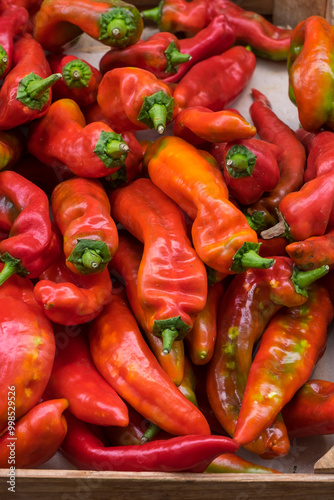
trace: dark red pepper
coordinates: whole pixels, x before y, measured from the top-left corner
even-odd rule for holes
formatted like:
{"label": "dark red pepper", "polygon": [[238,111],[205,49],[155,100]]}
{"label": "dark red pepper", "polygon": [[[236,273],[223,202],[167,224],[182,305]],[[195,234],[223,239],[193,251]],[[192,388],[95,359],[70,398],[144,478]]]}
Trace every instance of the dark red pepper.
{"label": "dark red pepper", "polygon": [[4,78],[11,69],[12,65],[13,49],[15,38],[22,30],[28,20],[29,15],[26,9],[22,7],[12,7],[8,6],[0,15],[0,80]]}
{"label": "dark red pepper", "polygon": [[334,133],[329,131],[323,131],[315,134],[302,129],[296,130],[296,134],[308,153],[306,169],[304,175],[304,182],[308,182],[316,177],[332,172],[334,168]]}
{"label": "dark red pepper", "polygon": [[0,131],[0,170],[7,169],[11,169],[18,161],[22,155],[23,151],[24,141],[24,135],[18,130],[10,130],[6,131]]}

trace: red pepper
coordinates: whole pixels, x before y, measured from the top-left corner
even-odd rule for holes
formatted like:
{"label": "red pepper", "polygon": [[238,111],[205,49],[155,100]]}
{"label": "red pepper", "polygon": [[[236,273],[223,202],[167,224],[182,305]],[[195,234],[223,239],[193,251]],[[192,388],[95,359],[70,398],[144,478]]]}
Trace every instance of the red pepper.
{"label": "red pepper", "polygon": [[191,58],[179,66],[176,73],[165,78],[164,81],[169,83],[178,82],[187,72],[195,64],[202,60],[222,53],[233,45],[235,41],[235,35],[233,29],[231,28],[224,15],[219,15],[214,17],[211,22],[192,37],[179,40],[180,46],[180,50],[182,54],[189,54]]}
{"label": "red pepper", "polygon": [[9,231],[9,237],[0,243],[1,260],[6,264],[0,274],[0,280],[1,284],[14,273],[32,278],[38,277],[51,263],[59,254],[58,238],[52,229],[49,213],[49,204],[47,196],[42,190],[20,175],[11,171],[1,171],[0,176],[0,227],[4,230]]}
{"label": "red pepper", "polygon": [[270,239],[264,240],[266,239],[259,238],[259,243],[261,243],[260,249],[258,254],[263,257],[283,256],[287,256],[289,255],[286,248],[289,243],[285,237],[278,237]]}
{"label": "red pepper", "polygon": [[234,454],[230,454],[226,453],[216,458],[207,468],[204,472],[207,473],[240,473],[247,474],[251,473],[260,474],[279,474],[279,471],[258,465],[248,461]]}
{"label": "red pepper", "polygon": [[163,339],[163,353],[168,355],[174,340],[182,340],[191,327],[196,316],[205,306],[207,295],[207,280],[205,267],[193,248],[187,236],[183,216],[178,206],[171,200],[149,179],[140,178],[128,185],[115,191],[110,194],[111,209],[112,216],[135,237],[144,244],[143,256],[139,267],[137,284],[138,298],[144,313],[146,328]]}
{"label": "red pepper", "polygon": [[242,46],[235,46],[218,55],[210,57],[194,65],[180,81],[177,85],[173,93],[173,97],[181,109],[194,106],[202,106],[210,109],[213,111],[220,111],[239,96],[250,80],[255,69],[256,63],[256,57],[251,51]]}
{"label": "red pepper", "polygon": [[152,72],[158,78],[164,79],[164,78],[174,74],[178,71],[179,66],[190,59],[190,55],[184,53],[180,54],[180,43],[177,37],[168,32],[162,32],[154,34],[145,40],[139,40],[137,43],[123,49],[112,49],[104,55],[100,61],[100,69],[103,74],[115,68],[132,66]]}
{"label": "red pepper", "polygon": [[334,269],[334,229],[330,228],[326,234],[322,236],[317,236],[308,238],[302,241],[298,241],[291,243],[286,246],[286,250],[292,260],[299,268],[307,270],[317,268],[323,265],[327,265],[330,269]]}
{"label": "red pepper", "polygon": [[314,284],[309,291],[309,297],[306,303],[300,306],[283,309],[274,316],[263,335],[257,352],[248,375],[247,384],[241,406],[237,426],[233,437],[241,446],[257,438],[271,423],[287,402],[289,402],[297,391],[309,378],[315,365],[325,350],[327,337],[327,330],[333,317],[333,308],[326,289]]}
{"label": "red pepper", "polygon": [[118,248],[118,233],[115,223],[110,215],[110,204],[106,193],[99,181],[77,177],[58,184],[54,190],[51,199],[52,211],[55,222],[63,235],[63,246],[66,259],[66,264],[69,270],[77,274],[86,274],[102,272]]}
{"label": "red pepper", "polygon": [[[65,437],[67,430],[67,423],[63,414],[68,405],[67,399],[54,399],[56,400],[45,401],[35,406],[17,422],[5,434],[0,437],[0,468],[11,468],[13,467],[21,469],[38,467],[52,458],[58,450]],[[15,394],[15,388],[12,392]]]}
{"label": "red pepper", "polygon": [[101,374],[119,395],[147,419],[168,432],[175,435],[196,434],[210,434],[210,430],[205,418],[197,408],[185,398],[161,367],[140,333],[139,327],[126,302],[119,295],[113,294],[112,301],[90,325],[90,350],[94,363]]}
{"label": "red pepper", "polygon": [[300,129],[296,131],[297,136],[304,146],[308,154],[307,159],[307,164],[304,176],[304,182],[307,182],[315,178],[333,171],[334,169],[334,133],[329,131],[325,131],[315,134],[308,132],[303,129]]}
{"label": "red pepper", "polygon": [[229,438],[218,436],[183,436],[161,441],[155,441],[139,445],[105,447],[100,439],[94,435],[88,425],[76,419],[71,415],[66,416],[68,424],[68,432],[60,450],[67,460],[80,469],[93,470],[171,472],[185,471],[194,472],[203,472],[212,460],[217,456],[225,452],[234,452],[238,450],[234,441]]}
{"label": "red pepper", "polygon": [[184,346],[182,340],[174,341],[170,351],[167,355],[163,354],[162,339],[154,334],[147,328],[144,311],[139,301],[137,289],[137,282],[138,272],[142,258],[143,252],[143,244],[124,230],[118,230],[119,236],[119,245],[117,250],[109,264],[109,269],[114,273],[121,277],[125,284],[127,297],[132,311],[152,350],[163,369],[177,386],[181,385],[184,371]]}
{"label": "red pepper", "polygon": [[139,12],[135,6],[120,0],[102,0],[98,2],[94,0],[71,0],[70,4],[67,0],[48,0],[43,2],[35,18],[34,38],[48,51],[59,53],[64,46],[78,37],[84,32],[90,36],[106,45],[120,47],[124,47],[137,42],[141,35],[143,28],[143,22]]}
{"label": "red pepper", "polygon": [[21,38],[14,44],[13,59],[13,67],[6,77],[0,91],[0,130],[12,128],[27,123],[44,115],[49,107],[51,102],[51,92],[50,88],[55,82],[61,78],[61,74],[57,74],[51,75],[50,68],[41,45],[27,34],[25,38]]}
{"label": "red pepper", "polygon": [[257,133],[255,127],[247,122],[240,114],[230,110],[225,110],[213,112],[212,110],[201,106],[193,106],[182,110],[176,117],[174,122],[173,133],[176,136],[182,138],[191,144],[197,146],[202,144],[206,141],[213,142],[220,142],[224,141],[228,142],[240,139],[247,139],[254,136]]}
{"label": "red pepper", "polygon": [[83,275],[71,272],[66,265],[64,253],[47,269],[39,277],[40,281],[35,285],[34,292],[36,300],[44,309],[47,317],[54,322],[63,325],[76,325],[88,322],[97,317],[107,303],[111,301],[112,284],[108,269],[105,269],[99,273],[90,275]]}
{"label": "red pepper", "polygon": [[[54,325],[57,349],[51,375],[44,395],[48,398],[65,398],[69,403],[69,411],[79,419],[92,424],[106,426],[112,425],[124,427],[128,424],[129,419],[126,405],[113,389],[99,373],[93,362],[89,350],[89,346],[86,331],[81,328],[67,329],[59,325]],[[66,335],[66,345],[62,340],[64,336],[59,334]]]}
{"label": "red pepper", "polygon": [[98,178],[115,173],[126,161],[129,147],[120,135],[101,122],[96,122],[86,125],[85,119],[78,105],[71,99],[62,99],[53,103],[43,118],[37,122],[31,127],[28,140],[28,151],[35,156],[46,165],[54,168],[65,164],[76,176],[91,178]]}
{"label": "red pepper", "polygon": [[0,79],[4,79],[7,74],[10,70],[12,66],[13,47],[16,36],[21,32],[28,20],[29,15],[26,9],[22,7],[12,7],[8,6],[0,15]]}
{"label": "red pepper", "polygon": [[334,433],[334,421],[333,417],[334,411],[334,383],[322,380],[309,380],[300,388],[288,404],[285,405],[282,411],[284,420],[287,426],[290,438],[296,438],[317,435],[325,435]]}
{"label": "red pepper", "polygon": [[62,73],[62,79],[56,82],[53,88],[53,100],[65,98],[72,99],[80,106],[86,106],[92,103],[96,102],[98,87],[102,79],[102,75],[96,68],[86,61],[77,57],[71,55],[57,54],[49,54],[47,58],[53,73]]}
{"label": "red pepper", "polygon": [[7,169],[11,169],[19,160],[23,153],[24,136],[20,132],[19,130],[0,131],[0,170]]}
{"label": "red pepper", "polygon": [[116,68],[108,72],[104,75],[99,87],[97,100],[102,112],[111,122],[115,130],[121,132],[127,130],[142,130],[154,128],[161,134],[164,132],[166,124],[173,120],[178,112],[178,108],[174,103],[169,86],[162,81],[156,78],[151,72],[138,68],[124,67],[126,68]]}
{"label": "red pepper", "polygon": [[266,225],[274,225],[277,221],[276,210],[284,196],[289,193],[297,190],[302,186],[306,157],[304,148],[293,131],[282,121],[277,116],[272,110],[270,103],[266,97],[257,90],[252,89],[252,94],[254,101],[250,108],[250,114],[258,134],[261,139],[276,145],[281,148],[282,156],[279,163],[280,171],[280,179],[275,189],[262,198],[248,209],[249,213],[252,215],[257,212],[262,212],[264,219]]}

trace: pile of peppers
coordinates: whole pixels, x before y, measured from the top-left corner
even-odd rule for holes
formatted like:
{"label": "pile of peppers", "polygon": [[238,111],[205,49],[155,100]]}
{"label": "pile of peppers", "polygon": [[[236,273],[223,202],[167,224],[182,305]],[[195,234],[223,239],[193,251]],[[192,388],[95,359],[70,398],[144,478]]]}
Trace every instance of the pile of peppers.
{"label": "pile of peppers", "polygon": [[[311,379],[314,367],[325,351],[329,329],[334,313],[334,131],[332,62],[334,55],[334,34],[326,20],[314,15],[293,29],[278,28],[266,19],[227,0],[162,0],[156,8],[143,12],[121,0],[2,0],[0,4],[0,361],[0,468],[37,468],[59,452],[76,467],[87,470],[213,473],[280,473],[274,469],[255,464],[257,456],[268,460],[288,455],[292,438],[334,433],[334,381]],[[290,80],[289,97],[297,105],[301,126],[296,132],[281,120],[260,89],[252,89],[251,124],[231,106],[250,82],[259,58],[286,62]],[[97,67],[71,54],[72,44],[84,33],[108,47]],[[144,38],[143,24],[155,22],[160,31]],[[243,447],[254,454],[254,464],[238,455]],[[141,132],[151,130],[149,141]]]}

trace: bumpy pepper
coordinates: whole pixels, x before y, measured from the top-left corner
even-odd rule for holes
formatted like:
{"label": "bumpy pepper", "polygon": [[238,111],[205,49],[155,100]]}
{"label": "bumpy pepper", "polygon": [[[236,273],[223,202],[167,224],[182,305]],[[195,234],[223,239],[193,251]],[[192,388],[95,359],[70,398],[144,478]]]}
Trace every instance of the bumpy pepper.
{"label": "bumpy pepper", "polygon": [[306,169],[304,175],[304,182],[307,182],[315,178],[333,171],[334,169],[334,133],[329,131],[324,131],[317,133],[308,132],[303,129],[298,129],[296,132],[297,136],[307,151],[307,160]]}
{"label": "bumpy pepper", "polygon": [[0,131],[0,170],[7,169],[11,169],[15,165],[22,155],[23,151],[24,137],[18,130],[10,130],[6,131]]}
{"label": "bumpy pepper", "polygon": [[53,73],[62,73],[62,79],[56,82],[53,87],[53,100],[65,98],[72,99],[80,106],[86,106],[96,102],[98,87],[102,79],[102,74],[96,68],[86,61],[72,55],[57,54],[49,54],[47,58]]}
{"label": "bumpy pepper", "polygon": [[88,322],[97,317],[107,303],[111,301],[112,284],[108,269],[105,269],[98,274],[84,275],[71,272],[66,265],[64,253],[57,260],[39,276],[39,282],[35,285],[34,292],[36,300],[44,309],[46,316],[55,323],[63,325],[76,325]]}
{"label": "bumpy pepper", "polygon": [[6,9],[0,14],[0,79],[4,78],[10,70],[12,66],[13,48],[15,36],[20,33],[28,20],[28,13],[26,9],[22,7],[13,7],[4,8]]}
{"label": "bumpy pepper", "polygon": [[[257,270],[249,269],[234,279],[228,288],[221,304],[218,319],[217,338],[215,352],[207,373],[207,390],[210,403],[219,421],[230,435],[234,434],[249,371],[251,366],[254,343],[261,337],[268,322],[283,305],[290,306],[298,306],[306,302],[307,298],[306,286],[326,273],[329,269],[324,269],[307,273],[300,272],[287,257],[277,257],[274,266],[267,270]],[[271,427],[254,442],[249,445],[250,450],[259,454],[286,454],[289,447],[282,422],[276,422],[276,427]]]}
{"label": "bumpy pepper", "polygon": [[9,232],[8,237],[0,243],[1,260],[6,264],[0,273],[0,285],[14,273],[24,277],[36,278],[44,271],[59,254],[58,238],[52,228],[49,212],[49,202],[45,193],[35,185],[17,173],[10,171],[1,171],[0,176],[0,228]]}
{"label": "bumpy pepper", "polygon": [[197,434],[210,434],[210,430],[205,418],[195,406],[185,398],[161,367],[140,333],[138,325],[126,301],[118,294],[113,294],[112,301],[106,306],[102,312],[90,325],[90,350],[94,363],[101,374],[120,396],[148,420],[164,430],[174,435]]}
{"label": "bumpy pepper", "polygon": [[254,203],[261,198],[264,192],[272,191],[277,185],[280,178],[279,162],[281,158],[281,149],[275,145],[262,140],[253,138],[251,139],[232,141],[225,145],[218,145],[218,148],[212,148],[211,151],[217,160],[221,154],[220,149],[223,149],[222,156],[222,162],[218,161],[223,171],[225,181],[229,189],[230,194],[242,204],[247,205]]}
{"label": "bumpy pepper", "polygon": [[116,68],[108,72],[104,75],[99,87],[97,100],[103,114],[109,119],[116,131],[121,132],[125,130],[142,130],[154,128],[161,134],[164,132],[166,124],[173,120],[178,112],[178,108],[174,103],[169,86],[158,79],[151,72],[138,68],[124,67],[126,68]]}
{"label": "bumpy pepper", "polygon": [[176,117],[174,122],[173,133],[176,136],[182,138],[191,144],[197,146],[202,144],[206,141],[215,143],[224,141],[228,142],[240,139],[247,139],[253,137],[256,133],[255,127],[247,122],[240,114],[231,110],[225,110],[213,112],[211,109],[200,106],[193,106],[182,110]]}
{"label": "bumpy pepper", "polygon": [[138,41],[137,43],[120,50],[116,49],[112,49],[103,56],[100,61],[100,69],[103,74],[115,68],[131,66],[144,69],[151,72],[158,78],[162,79],[177,72],[179,65],[189,60],[191,56],[180,52],[180,43],[177,37],[170,33],[166,32],[162,32],[153,35],[147,39]]}
{"label": "bumpy pepper", "polygon": [[[55,324],[54,328],[57,348],[51,375],[44,396],[48,398],[65,398],[69,403],[69,411],[79,419],[92,424],[106,426],[113,425],[123,427],[127,425],[129,420],[127,407],[115,391],[100,374],[94,364],[90,354],[88,341],[84,327],[68,329]],[[62,341],[66,337],[66,342]]]}
{"label": "bumpy pepper", "polygon": [[333,69],[334,35],[331,25],[322,16],[310,16],[298,24],[293,30],[288,57],[289,89],[289,96],[292,102],[297,106],[300,124],[305,130],[313,132],[323,128],[334,129],[334,112],[332,98],[334,87]]}
{"label": "bumpy pepper", "polygon": [[191,231],[193,244],[202,261],[208,266],[221,273],[230,274],[241,272],[248,267],[270,267],[274,261],[260,258],[257,253],[258,248],[257,235],[250,227],[245,216],[228,199],[228,191],[221,172],[216,167],[209,163],[197,149],[180,138],[174,137],[164,137],[157,140],[147,148],[143,162],[143,167],[154,183],[183,209],[193,222]]}
{"label": "bumpy pepper", "polygon": [[297,391],[309,378],[315,365],[325,350],[327,338],[327,331],[330,323],[333,318],[333,307],[326,289],[313,283],[309,291],[308,302],[296,307],[285,308],[276,314],[269,324],[263,336],[248,375],[247,383],[234,435],[234,439],[241,445],[248,443],[257,438],[271,423],[287,402],[289,402]]}
{"label": "bumpy pepper", "polygon": [[70,4],[65,0],[44,0],[35,18],[34,38],[47,50],[53,52],[60,52],[64,45],[80,36],[83,32],[106,45],[118,47],[125,47],[139,41],[143,28],[143,23],[139,12],[136,7],[121,0],[103,0],[99,2],[92,0],[71,0]]}
{"label": "bumpy pepper", "polygon": [[272,111],[270,103],[266,97],[256,89],[252,89],[252,94],[254,101],[250,108],[250,114],[260,139],[264,140],[277,146],[282,150],[282,156],[279,163],[280,171],[280,179],[276,188],[249,207],[248,212],[256,217],[258,211],[262,214],[265,225],[270,226],[276,224],[277,220],[276,210],[280,202],[286,194],[299,189],[302,185],[306,159],[305,149],[298,139],[294,131],[289,127]]}
{"label": "bumpy pepper", "polygon": [[174,341],[170,351],[167,355],[163,354],[162,339],[154,334],[147,328],[144,311],[139,301],[137,289],[137,282],[138,272],[143,254],[143,244],[123,229],[119,229],[119,246],[108,266],[111,272],[122,279],[125,283],[126,293],[132,311],[152,350],[163,369],[177,386],[181,385],[184,371],[184,346],[182,340]]}
{"label": "bumpy pepper", "polygon": [[135,237],[144,244],[143,256],[138,270],[137,287],[139,301],[144,313],[146,328],[163,339],[163,353],[168,355],[174,340],[182,340],[191,327],[196,316],[204,307],[207,299],[207,280],[205,267],[191,245],[186,233],[184,218],[177,205],[155,186],[151,180],[141,178],[126,186],[115,191],[110,194],[111,209],[112,216]]}
{"label": "bumpy pepper", "polygon": [[286,246],[286,251],[295,264],[300,268],[306,270],[314,269],[324,265],[328,265],[330,269],[334,269],[334,229],[330,228],[323,236],[316,236],[308,238],[302,241],[297,241],[290,243]]}
{"label": "bumpy pepper", "polygon": [[61,74],[55,74],[51,75],[51,71],[42,47],[36,40],[27,35],[20,39],[14,44],[13,57],[13,67],[6,77],[0,91],[0,130],[12,128],[27,123],[44,115],[50,106],[51,100],[51,92],[50,88],[55,82],[61,78]]}
{"label": "bumpy pepper", "polygon": [[80,109],[79,105],[70,99],[60,99],[52,104],[44,117],[31,127],[28,140],[28,151],[49,167],[57,167],[65,164],[77,176],[90,178],[98,178],[115,173],[126,161],[129,148],[122,137],[102,122],[94,122],[87,125],[83,114]]}
{"label": "bumpy pepper", "polygon": [[194,106],[202,106],[210,109],[213,111],[220,111],[239,96],[250,80],[255,69],[256,63],[256,57],[251,51],[242,46],[235,46],[218,55],[213,56],[199,62],[191,68],[183,78],[178,83],[173,93],[173,97],[181,109]]}
{"label": "bumpy pepper", "polygon": [[53,217],[64,238],[63,245],[66,262],[68,269],[77,274],[89,274],[103,271],[118,248],[118,235],[116,225],[110,215],[110,205],[107,195],[99,181],[80,178],[73,178],[58,184],[52,194],[51,201]]}
{"label": "bumpy pepper", "polygon": [[[0,468],[34,468],[39,466],[51,459],[58,450],[65,437],[67,430],[67,423],[63,413],[69,405],[66,399],[55,399],[42,402],[34,407],[19,420],[13,427],[0,437]],[[13,391],[15,395],[15,389]]]}

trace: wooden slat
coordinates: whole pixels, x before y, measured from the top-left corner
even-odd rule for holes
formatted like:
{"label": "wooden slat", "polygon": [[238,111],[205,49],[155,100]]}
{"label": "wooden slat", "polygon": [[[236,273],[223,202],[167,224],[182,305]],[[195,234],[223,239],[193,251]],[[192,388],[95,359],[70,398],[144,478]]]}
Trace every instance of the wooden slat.
{"label": "wooden slat", "polygon": [[274,0],[273,13],[273,23],[280,26],[289,26],[293,28],[301,21],[312,15],[318,15],[326,18],[332,24],[332,8],[333,0]]}
{"label": "wooden slat", "polygon": [[314,472],[316,473],[331,474],[329,473],[334,474],[334,447],[332,447],[322,458],[317,461],[314,467]]}
{"label": "wooden slat", "polygon": [[110,499],[125,500],[162,500],[204,500],[224,499],[253,500],[288,500],[334,500],[334,475],[292,474],[269,475],[265,474],[182,474],[107,472],[44,470],[18,470],[16,477],[16,490],[15,494],[7,492],[6,471],[0,469],[0,496],[1,500],[13,499],[18,500],[73,500],[83,499],[104,500]]}

